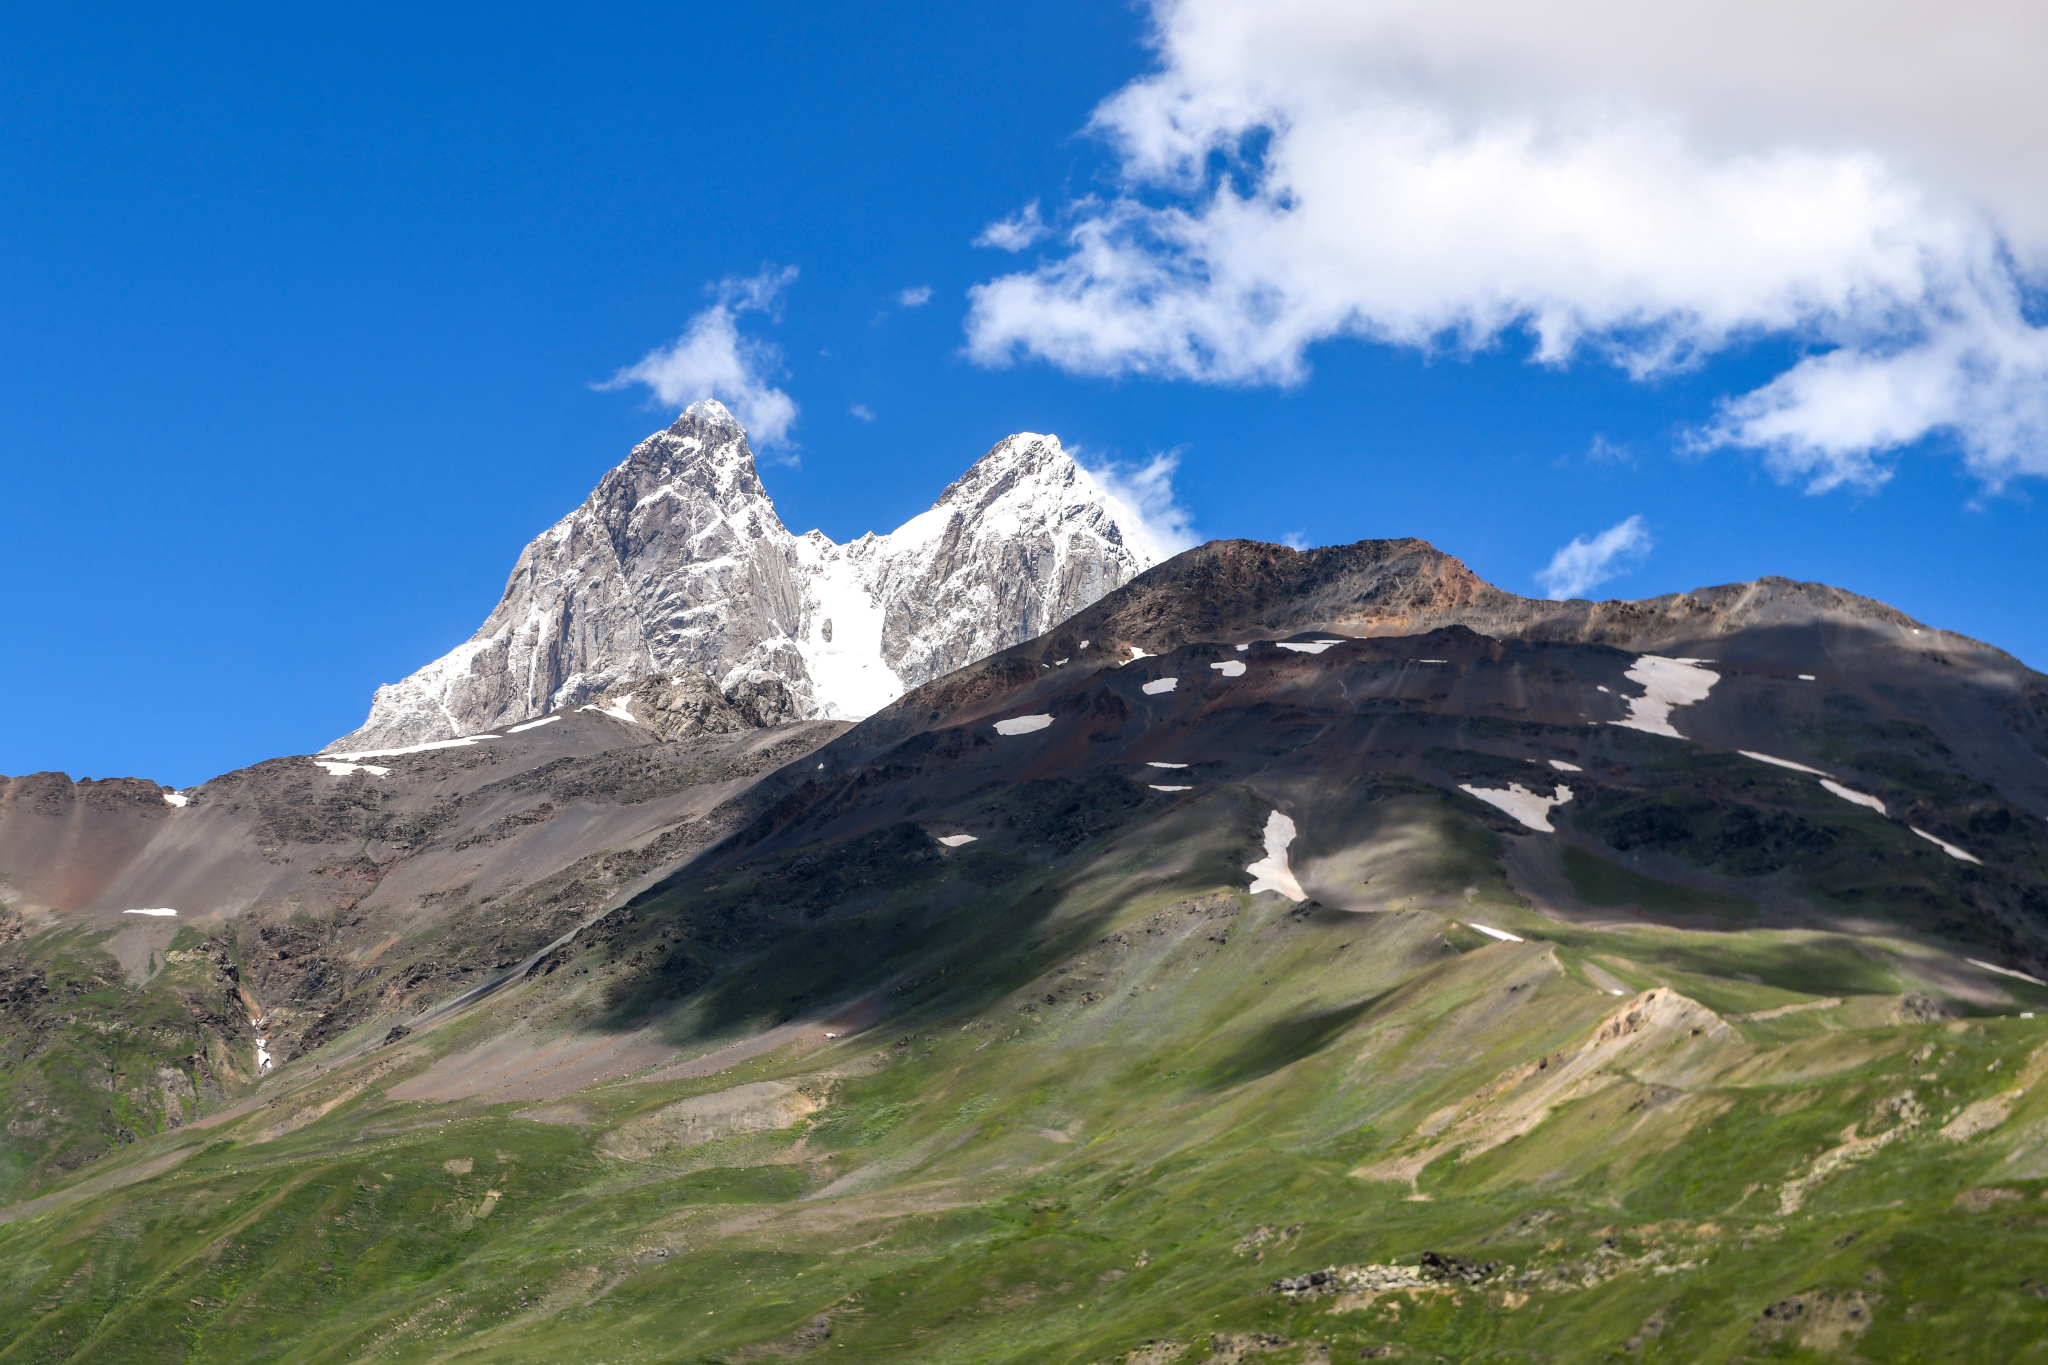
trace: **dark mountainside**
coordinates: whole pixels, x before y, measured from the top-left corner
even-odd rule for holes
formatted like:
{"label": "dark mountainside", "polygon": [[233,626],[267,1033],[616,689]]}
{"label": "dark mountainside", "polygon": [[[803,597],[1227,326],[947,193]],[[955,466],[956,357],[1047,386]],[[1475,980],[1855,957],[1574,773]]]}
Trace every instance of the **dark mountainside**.
{"label": "dark mountainside", "polygon": [[861,724],[792,723],[786,697],[661,679],[474,743],[382,757],[280,758],[173,795],[141,780],[0,779],[0,1085],[9,1119],[0,1157],[0,1361],[334,1359],[1107,1361],[2029,1359],[2048,1305],[2048,851],[2048,680],[2004,654],[1833,588],[1773,579],[1635,602],[1530,602],[1412,539],[1308,551],[1216,541],[1148,571],[1047,634],[926,684]]}

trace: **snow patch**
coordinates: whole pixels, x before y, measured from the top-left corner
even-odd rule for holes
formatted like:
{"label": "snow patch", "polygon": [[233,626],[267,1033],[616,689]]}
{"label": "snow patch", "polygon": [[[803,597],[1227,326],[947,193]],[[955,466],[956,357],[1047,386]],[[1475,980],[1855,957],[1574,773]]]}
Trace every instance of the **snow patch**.
{"label": "snow patch", "polygon": [[1522,937],[1487,925],[1474,922],[1466,922],[1467,927],[1505,942],[1525,942]]}
{"label": "snow patch", "polygon": [[1341,639],[1323,639],[1310,642],[1277,642],[1280,648],[1302,653],[1319,654],[1331,647],[1347,642]]}
{"label": "snow patch", "polygon": [[630,711],[627,706],[627,698],[620,697],[607,706],[589,704],[579,707],[579,711],[593,711],[636,726],[641,723]]}
{"label": "snow patch", "polygon": [[1828,776],[1820,770],[1792,761],[1753,751],[1737,750],[1740,755],[1755,761],[1821,777]]}
{"label": "snow patch", "polygon": [[1583,767],[1561,760],[1551,758],[1548,762],[1550,766],[1559,771],[1572,772],[1583,772]]}
{"label": "snow patch", "polygon": [[552,715],[510,727],[507,731],[507,735],[521,733],[554,723],[562,718],[558,715]]}
{"label": "snow patch", "polygon": [[1549,810],[1572,800],[1571,788],[1560,783],[1554,795],[1545,797],[1526,789],[1517,783],[1510,783],[1506,790],[1477,788],[1469,784],[1460,784],[1461,790],[1506,812],[1526,827],[1543,832],[1555,832],[1549,817]]}
{"label": "snow patch", "polygon": [[1148,695],[1158,695],[1171,692],[1177,688],[1178,677],[1165,677],[1145,683],[1140,690]]}
{"label": "snow patch", "polygon": [[124,910],[123,914],[134,914],[155,917],[171,917],[179,914],[175,908],[141,908]]}
{"label": "snow patch", "polygon": [[166,791],[162,793],[165,803],[173,807],[182,808],[188,805],[188,796],[175,791]]}
{"label": "snow patch", "polygon": [[1798,676],[1799,680],[1812,682],[1816,680],[1815,675],[1802,674]]}
{"label": "snow patch", "polygon": [[1240,661],[1224,661],[1212,663],[1210,667],[1214,670],[1218,670],[1224,677],[1236,677],[1243,676],[1246,671],[1246,664]]}
{"label": "snow patch", "polygon": [[1981,969],[2041,986],[2048,986],[2048,982],[2016,970],[2002,967],[1975,959],[1965,958],[1966,962]]}
{"label": "snow patch", "polygon": [[346,776],[358,771],[379,777],[388,776],[392,769],[365,763],[355,763],[315,758],[314,762],[331,776]]}
{"label": "snow patch", "polygon": [[1165,769],[1184,769],[1191,765],[1185,763],[1154,761],[1148,761],[1146,766]]}
{"label": "snow patch", "polygon": [[1427,664],[1438,664],[1436,665],[1446,664],[1448,661],[1440,659],[1417,659],[1412,662]]}
{"label": "snow patch", "polygon": [[1691,705],[1706,697],[1721,675],[1700,666],[1705,661],[1694,659],[1674,659],[1644,654],[1623,675],[1646,689],[1641,698],[1624,698],[1630,709],[1630,718],[1611,724],[1675,738],[1684,738],[1669,721],[1673,708]]}
{"label": "snow patch", "polygon": [[483,740],[501,738],[497,734],[481,733],[445,740],[433,741],[395,748],[339,753],[327,753],[323,755],[325,759],[344,762],[354,762],[370,758],[397,756],[455,748],[472,746]]}
{"label": "snow patch", "polygon": [[1286,851],[1296,836],[1297,830],[1291,818],[1276,810],[1270,813],[1264,832],[1265,857],[1248,865],[1245,871],[1254,878],[1249,890],[1252,895],[1264,890],[1277,891],[1299,903],[1307,898],[1291,870]]}
{"label": "snow patch", "polygon": [[994,727],[1001,736],[1017,736],[1042,730],[1050,726],[1054,717],[1048,714],[1041,714],[1017,717],[995,723]]}
{"label": "snow patch", "polygon": [[1235,646],[1236,651],[1242,653],[1247,652],[1250,647],[1250,644],[1239,644]]}
{"label": "snow patch", "polygon": [[1844,800],[1873,810],[1882,815],[1887,815],[1886,804],[1877,797],[1842,786],[1826,778],[1822,778],[1819,785]]}
{"label": "snow patch", "polygon": [[1178,792],[1192,790],[1192,785],[1176,785],[1148,784],[1152,790],[1167,792]]}
{"label": "snow patch", "polygon": [[957,848],[978,840],[976,836],[964,833],[947,836],[935,836],[938,843],[949,848]]}
{"label": "snow patch", "polygon": [[1916,827],[1908,826],[1909,830],[1915,835],[1936,845],[1953,858],[1973,864],[1981,866],[1983,861],[1968,852],[1931,834]]}
{"label": "snow patch", "polygon": [[1148,655],[1142,648],[1132,645],[1130,658],[1121,661],[1119,666],[1124,666],[1145,657],[1157,657]]}

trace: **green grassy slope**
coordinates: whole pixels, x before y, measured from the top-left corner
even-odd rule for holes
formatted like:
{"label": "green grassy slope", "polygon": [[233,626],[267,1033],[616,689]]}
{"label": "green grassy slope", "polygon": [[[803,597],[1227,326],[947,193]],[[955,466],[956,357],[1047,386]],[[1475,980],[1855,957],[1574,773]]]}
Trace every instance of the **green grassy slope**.
{"label": "green grassy slope", "polygon": [[[909,822],[683,879],[596,925],[516,987],[398,1044],[340,1038],[324,1068],[290,1067],[255,1090],[259,1106],[144,1141],[94,1166],[102,1183],[173,1152],[183,1160],[132,1185],[45,1203],[0,1226],[1,1361],[254,1361],[1129,1360],[2026,1360],[2048,1352],[2048,1020],[2048,992],[2011,982],[2011,1005],[1918,1022],[1906,998],[1946,961],[1917,939],[1760,925],[1719,894],[1672,886],[1701,927],[1538,915],[1502,870],[1506,839],[1461,798],[1383,782],[1302,806],[1296,868],[1342,869],[1384,908],[1358,913],[1241,890],[1270,801],[1245,785],[1174,796],[1108,776],[1007,786]],[[397,1099],[394,1088],[464,1068],[504,1038],[608,1037],[639,1028],[696,1054],[786,1024],[786,1041],[710,1075],[595,1084],[540,1101]],[[1598,858],[1566,869],[1587,912],[1655,894]],[[983,837],[950,851],[928,834],[963,822]]]}
{"label": "green grassy slope", "polygon": [[151,1136],[174,1129],[220,1104],[255,1077],[254,1033],[239,995],[233,944],[187,929],[177,933],[145,983],[135,983],[105,949],[111,932],[78,926],[0,942],[0,1111],[6,1115],[6,1138],[0,1141],[0,1202],[8,1202]]}

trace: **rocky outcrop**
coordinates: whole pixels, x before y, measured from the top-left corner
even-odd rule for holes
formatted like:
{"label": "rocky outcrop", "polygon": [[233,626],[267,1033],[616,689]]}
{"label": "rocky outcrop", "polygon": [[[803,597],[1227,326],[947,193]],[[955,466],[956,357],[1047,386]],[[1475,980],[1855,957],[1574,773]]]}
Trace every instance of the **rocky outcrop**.
{"label": "rocky outcrop", "polygon": [[664,741],[676,741],[706,735],[728,735],[800,720],[794,698],[781,680],[766,675],[741,680],[730,693],[721,692],[707,675],[687,671],[672,678],[656,677],[600,698],[600,708],[610,714],[629,718],[650,728]]}
{"label": "rocky outcrop", "polygon": [[818,531],[795,537],[782,523],[761,483],[742,428],[718,402],[696,403],[604,477],[586,502],[525,548],[492,615],[469,641],[402,681],[378,689],[366,724],[327,748],[352,751],[436,741],[525,721],[657,678],[702,677],[723,697],[773,682],[782,692],[768,710],[785,718],[860,718],[922,682],[1042,632],[1151,566],[1160,557],[1137,518],[1067,456],[1055,437],[1021,433],[995,446],[927,511],[892,533],[838,545]]}

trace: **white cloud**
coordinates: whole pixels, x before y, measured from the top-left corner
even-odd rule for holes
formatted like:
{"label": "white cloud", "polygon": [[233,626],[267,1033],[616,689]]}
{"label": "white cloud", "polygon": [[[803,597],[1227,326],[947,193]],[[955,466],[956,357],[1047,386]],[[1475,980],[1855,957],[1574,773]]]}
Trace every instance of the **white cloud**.
{"label": "white cloud", "polygon": [[[1818,489],[1885,478],[1884,453],[1932,435],[1951,435],[1987,483],[2048,472],[2048,335],[2024,317],[2023,280],[2048,278],[2048,89],[2029,68],[2048,42],[2048,7],[1978,0],[1937,7],[1892,0],[1681,0],[1658,6],[1598,0],[1531,6],[1488,0],[1154,0],[1159,69],[1105,101],[1090,124],[1119,156],[1121,192],[1069,204],[1060,254],[972,289],[968,352],[983,365],[1034,357],[1086,374],[1148,374],[1216,383],[1301,383],[1309,345],[1341,335],[1424,349],[1486,346],[1526,328],[1546,364],[1597,356],[1642,379],[1766,335],[1789,335],[1813,353],[1763,388],[1730,399],[1694,443],[1760,449],[1776,472]],[[1045,231],[1036,205],[984,233],[984,243],[1017,249]]]}
{"label": "white cloud", "polygon": [[996,248],[1014,253],[1023,250],[1047,235],[1051,229],[1041,219],[1039,201],[1034,199],[1015,215],[991,224],[971,243],[975,246]]}
{"label": "white cloud", "polygon": [[726,279],[712,288],[718,301],[693,317],[680,337],[669,346],[657,348],[595,388],[613,390],[644,383],[660,403],[673,409],[712,396],[730,407],[756,447],[770,448],[785,444],[799,409],[793,399],[770,382],[780,367],[780,352],[773,345],[739,334],[736,316],[749,311],[775,312],[781,292],[798,277],[796,267],[766,268],[756,276]]}
{"label": "white cloud", "polygon": [[876,416],[866,405],[855,403],[849,409],[850,414],[861,421],[872,422],[876,420]]}
{"label": "white cloud", "polygon": [[1107,461],[1090,465],[1081,451],[1072,451],[1085,472],[1128,511],[1149,543],[1145,548],[1160,562],[1198,544],[1190,512],[1180,504],[1171,483],[1183,449],[1153,455],[1144,465]]}
{"label": "white cloud", "polygon": [[1634,567],[1654,546],[1640,515],[1630,517],[1590,539],[1580,535],[1558,550],[1545,568],[1535,577],[1552,600],[1564,600],[1582,596],[1594,587]]}
{"label": "white cloud", "polygon": [[930,286],[917,286],[903,289],[898,297],[898,304],[905,308],[915,308],[925,306],[930,300],[934,292]]}

